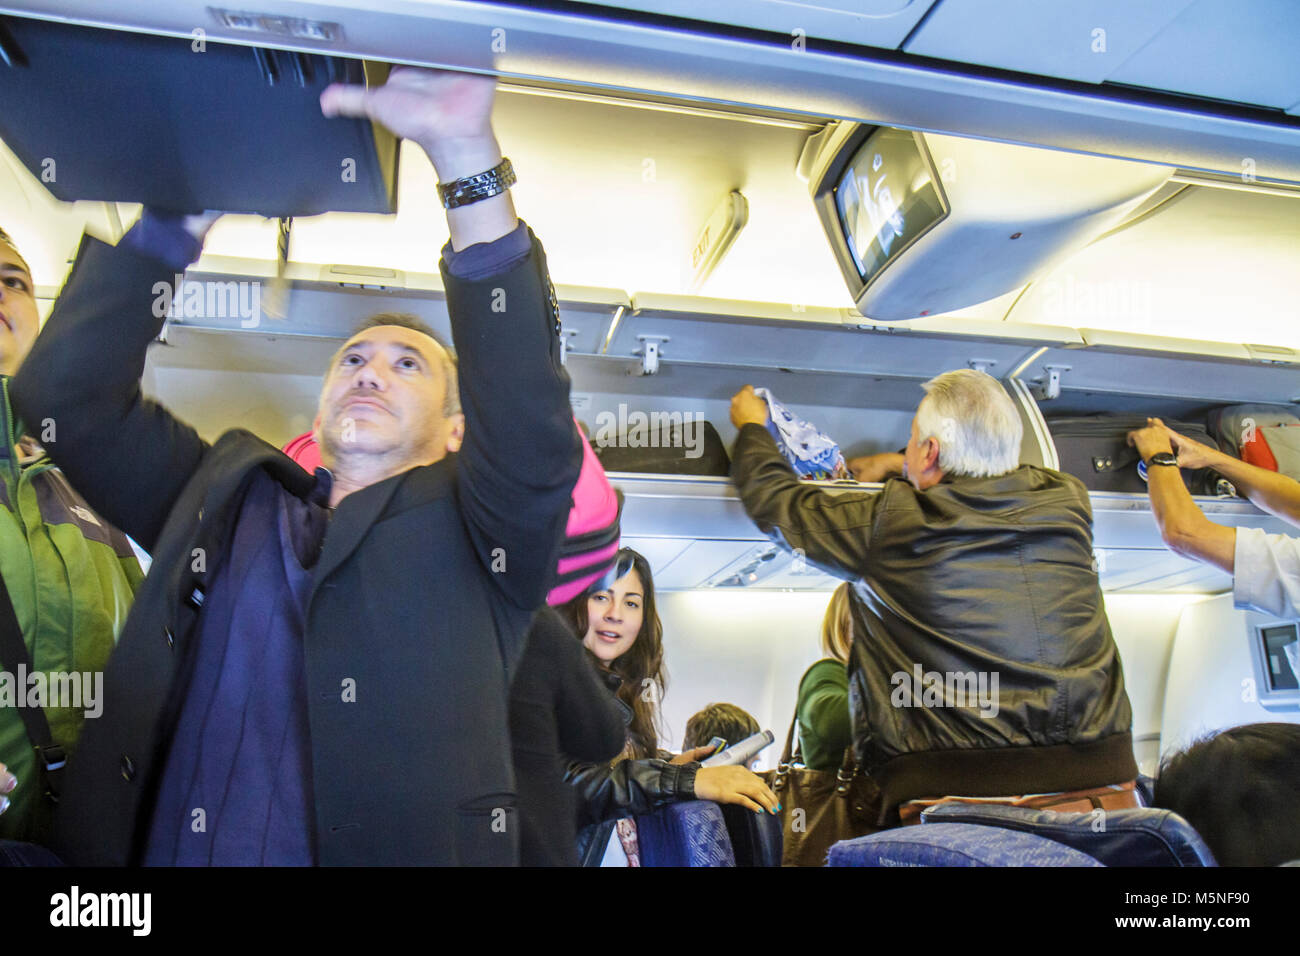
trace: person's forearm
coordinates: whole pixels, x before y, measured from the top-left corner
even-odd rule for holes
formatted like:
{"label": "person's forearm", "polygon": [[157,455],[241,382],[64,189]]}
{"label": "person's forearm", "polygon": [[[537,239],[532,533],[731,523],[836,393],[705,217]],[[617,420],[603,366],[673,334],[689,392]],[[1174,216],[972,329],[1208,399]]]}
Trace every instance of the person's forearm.
{"label": "person's forearm", "polygon": [[174,290],[175,269],[184,265],[162,259],[159,252],[170,248],[167,242],[142,244],[150,252],[136,250],[139,234],[134,230],[115,247],[86,237],[51,316],[10,388],[15,408],[24,421],[39,423],[48,419],[57,424],[57,434],[45,442],[46,450],[97,512],[151,551],[173,504],[207,448],[192,427],[177,420],[161,406],[144,398],[139,385],[149,344],[159,335]]}
{"label": "person's forearm", "polygon": [[[514,205],[508,189],[498,195],[446,211],[452,249],[458,252],[474,244],[491,242],[512,232],[519,225]],[[463,139],[435,141],[421,144],[433,164],[439,182],[444,184],[493,169],[502,161],[502,155],[495,137],[490,131],[482,135]]]}
{"label": "person's forearm", "polygon": [[1259,508],[1293,524],[1300,525],[1300,483],[1285,475],[1256,466],[1220,452],[1211,452],[1211,467],[1234,484],[1237,490]]}
{"label": "person's forearm", "polygon": [[581,812],[588,822],[595,822],[626,815],[642,815],[651,813],[672,801],[693,798],[698,764],[674,765],[661,759],[622,760],[615,764],[588,764],[573,762],[565,766],[564,781],[576,788]]}
{"label": "person's forearm", "polygon": [[1209,563],[1227,572],[1232,573],[1235,542],[1235,529],[1224,527],[1209,520],[1196,505],[1183,482],[1180,470],[1174,466],[1148,466],[1148,490],[1155,518],[1163,540],[1173,550],[1180,555]]}

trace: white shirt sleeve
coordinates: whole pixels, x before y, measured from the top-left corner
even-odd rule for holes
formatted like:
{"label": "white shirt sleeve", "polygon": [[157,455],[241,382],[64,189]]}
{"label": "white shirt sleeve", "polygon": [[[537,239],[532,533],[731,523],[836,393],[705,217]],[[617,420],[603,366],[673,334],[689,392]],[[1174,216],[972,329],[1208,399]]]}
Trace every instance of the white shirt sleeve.
{"label": "white shirt sleeve", "polygon": [[1234,558],[1234,603],[1236,608],[1249,608],[1280,617],[1300,617],[1300,540],[1280,534],[1268,534],[1258,528],[1237,528]]}

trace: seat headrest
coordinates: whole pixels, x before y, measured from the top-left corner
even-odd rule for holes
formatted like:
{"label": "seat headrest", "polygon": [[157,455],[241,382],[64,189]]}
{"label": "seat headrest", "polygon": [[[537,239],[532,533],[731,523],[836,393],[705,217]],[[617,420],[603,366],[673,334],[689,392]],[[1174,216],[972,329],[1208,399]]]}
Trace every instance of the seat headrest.
{"label": "seat headrest", "polygon": [[923,824],[930,826],[964,824],[992,827],[1045,837],[1087,854],[1108,866],[1130,866],[1193,867],[1217,865],[1209,848],[1186,820],[1171,811],[1152,808],[1066,813],[1000,805],[954,803],[931,806],[922,815]]}
{"label": "seat headrest", "polygon": [[1042,836],[978,825],[953,823],[902,827],[835,844],[828,855],[828,866],[895,867],[1096,867],[1103,865],[1086,854]]}

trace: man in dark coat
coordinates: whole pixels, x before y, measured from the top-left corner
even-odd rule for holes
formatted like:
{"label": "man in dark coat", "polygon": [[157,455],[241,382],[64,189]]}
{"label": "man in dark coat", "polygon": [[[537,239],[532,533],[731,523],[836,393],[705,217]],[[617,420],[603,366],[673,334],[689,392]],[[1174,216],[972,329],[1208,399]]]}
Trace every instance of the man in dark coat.
{"label": "man in dark coat", "polygon": [[569,382],[560,362],[558,313],[541,246],[516,216],[506,188],[514,180],[491,131],[491,78],[398,68],[381,90],[332,87],[321,96],[326,114],[368,116],[425,148],[446,190],[450,239],[441,264],[462,382],[457,403],[454,362],[433,338],[405,325],[375,324],[350,338],[328,371],[316,428],[325,467],[309,475],[275,448],[243,430],[228,431],[212,446],[139,391],[147,347],[161,329],[156,287],[197,257],[210,217],[170,220],[150,213],[115,247],[86,239],[49,325],[14,386],[16,405],[27,420],[58,422],[51,454],[96,509],[152,553],[153,563],[106,673],[103,716],[86,731],[56,823],[56,849],[75,864],[511,864],[518,860],[518,831],[507,726],[508,671],[550,584],[582,453],[568,406]]}

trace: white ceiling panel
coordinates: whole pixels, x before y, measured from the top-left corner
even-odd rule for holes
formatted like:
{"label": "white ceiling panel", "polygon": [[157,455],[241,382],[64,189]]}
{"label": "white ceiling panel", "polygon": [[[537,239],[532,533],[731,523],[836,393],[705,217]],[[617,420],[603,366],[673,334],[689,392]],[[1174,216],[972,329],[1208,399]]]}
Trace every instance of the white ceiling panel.
{"label": "white ceiling panel", "polygon": [[1194,0],[1093,0],[1083,4],[1031,0],[943,0],[905,45],[905,52],[954,61],[1099,84],[1187,7]]}
{"label": "white ceiling panel", "polygon": [[711,0],[706,4],[696,0],[593,0],[597,5],[689,19],[706,19],[710,22],[786,34],[802,29],[805,37],[818,37],[856,44],[893,49],[898,46],[936,0]]}
{"label": "white ceiling panel", "polygon": [[1221,342],[1300,346],[1300,302],[1293,291],[1300,271],[1300,200],[1223,188],[1191,187],[1152,215],[1093,243],[1032,284],[1010,313],[1013,321],[1182,337]]}
{"label": "white ceiling panel", "polygon": [[1280,109],[1292,107],[1300,96],[1300,58],[1295,50],[1300,39],[1300,4],[1292,0],[1252,0],[1248,5],[1235,0],[1197,0],[1107,77],[1110,81]]}

